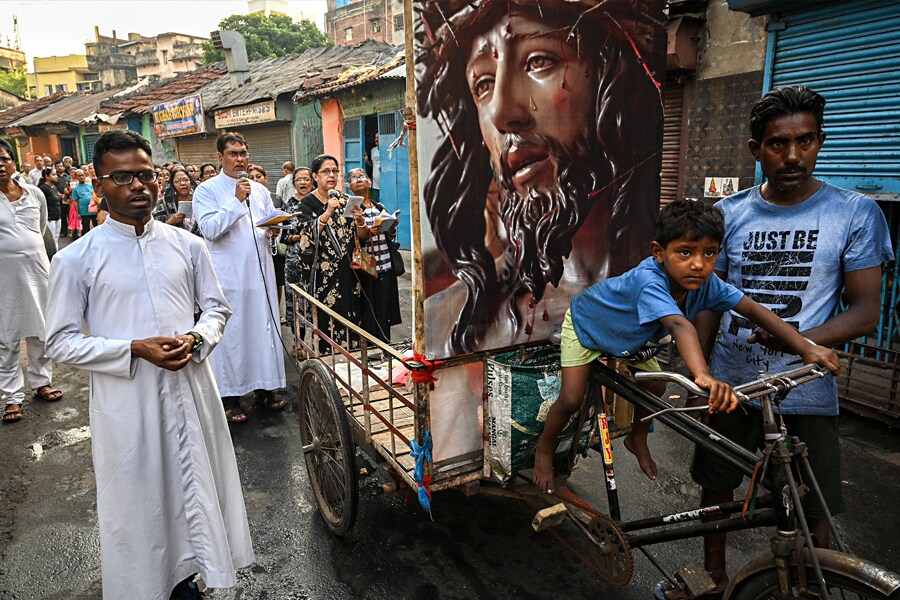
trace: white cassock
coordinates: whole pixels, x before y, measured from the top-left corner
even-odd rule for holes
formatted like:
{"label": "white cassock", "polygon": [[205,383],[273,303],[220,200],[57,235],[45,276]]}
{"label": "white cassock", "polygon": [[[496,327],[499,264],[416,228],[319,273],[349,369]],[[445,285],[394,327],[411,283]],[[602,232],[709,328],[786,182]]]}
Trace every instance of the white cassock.
{"label": "white cassock", "polygon": [[200,184],[193,194],[193,211],[206,242],[223,291],[234,312],[216,352],[209,358],[222,396],[240,396],[257,389],[273,390],[285,387],[284,359],[280,339],[280,322],[272,253],[264,229],[252,226],[273,210],[272,200],[267,188],[251,180],[250,208],[235,197],[235,187],[238,180],[222,173]]}
{"label": "white cassock", "polygon": [[[176,583],[197,572],[210,587],[230,587],[236,584],[235,570],[253,563],[254,557],[233,446],[214,377],[206,358],[220,340],[231,310],[223,295],[202,240],[184,230],[151,220],[142,234],[110,217],[104,224],[57,254],[51,266],[47,320],[47,352],[55,361],[90,371],[90,416],[101,545],[104,599],[168,599]],[[180,371],[168,371],[131,355],[131,340],[176,335],[190,331],[200,334],[205,342]],[[198,322],[194,321],[194,302],[203,310]],[[83,320],[91,334],[81,333]]]}
{"label": "white cassock", "polygon": [[0,398],[12,403],[22,403],[24,399],[22,374],[19,355],[20,340],[25,340],[29,358],[27,363],[29,383],[35,391],[41,386],[49,384],[52,376],[52,363],[44,354],[44,311],[46,306],[49,265],[43,237],[47,222],[46,200],[41,190],[28,184],[22,178],[18,181],[23,193],[17,202],[9,202],[5,195],[0,193],[0,368]]}

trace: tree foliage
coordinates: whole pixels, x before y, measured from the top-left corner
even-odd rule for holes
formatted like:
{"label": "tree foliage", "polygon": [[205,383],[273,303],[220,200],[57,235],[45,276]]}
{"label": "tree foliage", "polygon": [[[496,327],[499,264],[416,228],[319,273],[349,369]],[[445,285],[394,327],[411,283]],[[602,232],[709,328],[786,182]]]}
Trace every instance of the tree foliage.
{"label": "tree foliage", "polygon": [[[232,15],[219,21],[219,31],[230,30],[242,34],[245,40],[249,59],[283,56],[302,53],[305,49],[332,45],[332,41],[309,20],[295,21],[288,16],[278,15],[264,16],[260,14]],[[218,61],[224,60],[224,52],[215,49],[211,41],[206,41],[204,45],[203,63],[208,64]]]}
{"label": "tree foliage", "polygon": [[27,98],[26,70],[24,69],[5,71],[0,71],[0,89],[10,92],[22,98]]}

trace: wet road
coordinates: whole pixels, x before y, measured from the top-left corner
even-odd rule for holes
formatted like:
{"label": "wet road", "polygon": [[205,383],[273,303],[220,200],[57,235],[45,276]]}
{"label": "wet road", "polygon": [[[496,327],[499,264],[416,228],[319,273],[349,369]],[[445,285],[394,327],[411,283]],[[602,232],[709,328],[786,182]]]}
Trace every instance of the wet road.
{"label": "wet road", "polygon": [[[361,481],[360,512],[356,528],[342,540],[329,534],[315,509],[301,456],[295,399],[297,374],[289,370],[288,409],[280,413],[263,412],[246,399],[250,421],[231,427],[258,561],[241,572],[237,588],[213,591],[206,596],[214,600],[265,599],[487,599],[597,598],[648,599],[659,575],[643,556],[635,554],[635,576],[629,588],[607,586],[581,559],[591,555],[571,525],[563,527],[558,538],[549,532],[534,533],[529,525],[533,513],[521,502],[483,495],[468,497],[453,490],[434,495],[434,523],[415,503],[405,504],[403,494],[382,495],[383,476],[373,467]],[[101,597],[95,494],[87,419],[87,378],[83,372],[58,367],[54,381],[67,395],[59,404],[29,403],[24,421],[0,427],[0,443],[5,459],[0,491],[0,599],[96,600]],[[900,493],[900,433],[874,422],[846,416],[841,427],[847,513],[837,520],[849,546],[856,554],[900,571],[900,541],[896,501]],[[661,469],[658,482],[647,481],[618,441],[614,444],[625,518],[696,507],[698,492],[687,474],[691,447],[662,427],[649,441]],[[588,501],[606,506],[598,455],[592,454],[575,473],[572,483]],[[732,534],[728,540],[731,571],[767,548],[768,530]],[[699,540],[674,543],[654,551],[665,568],[675,568],[700,560]]]}

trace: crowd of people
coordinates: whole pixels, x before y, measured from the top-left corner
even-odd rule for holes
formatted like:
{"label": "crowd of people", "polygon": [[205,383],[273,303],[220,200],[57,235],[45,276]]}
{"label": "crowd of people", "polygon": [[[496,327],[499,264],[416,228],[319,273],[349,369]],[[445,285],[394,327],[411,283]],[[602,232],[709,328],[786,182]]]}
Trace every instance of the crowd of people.
{"label": "crowd of people", "polygon": [[[238,133],[223,134],[217,142],[218,165],[153,164],[149,143],[132,132],[111,132],[98,138],[92,163],[75,166],[71,158],[36,157],[17,171],[12,148],[0,140],[0,189],[6,210],[0,210],[0,235],[4,243],[3,271],[20,318],[1,321],[0,365],[5,424],[17,423],[23,417],[25,378],[19,365],[21,341],[27,346],[27,378],[36,400],[60,401],[63,392],[52,386],[52,360],[93,372],[91,423],[96,473],[105,597],[121,597],[136,588],[155,591],[145,597],[192,597],[196,572],[213,588],[234,585],[234,570],[253,561],[233,451],[225,424],[247,421],[240,397],[250,393],[263,408],[280,411],[287,403],[274,393],[286,385],[281,325],[295,325],[293,295],[289,293],[286,320],[279,317],[284,282],[297,284],[386,343],[390,340],[390,325],[400,322],[396,277],[379,273],[364,289],[351,266],[351,252],[361,242],[376,254],[395,230],[381,232],[372,217],[376,210],[368,175],[352,172],[350,190],[364,199],[348,218],[342,214],[349,195],[340,191],[341,171],[336,158],[322,155],[305,168],[286,161],[275,195],[269,192],[266,168],[250,162],[248,142]],[[123,518],[143,505],[149,514],[163,505],[171,509],[172,521],[123,539]],[[255,226],[278,206],[294,216],[279,228]],[[133,453],[125,448],[138,436],[157,440]],[[207,508],[213,496],[224,510],[213,515]],[[59,250],[59,237],[81,238]],[[120,278],[129,268],[145,278]]]}
{"label": "crowd of people", "polygon": [[[21,341],[27,348],[27,378],[36,399],[57,402],[63,394],[52,386],[52,360],[92,371],[91,419],[100,524],[104,598],[130,597],[193,598],[197,572],[211,588],[235,585],[235,571],[254,560],[228,423],[248,420],[240,399],[249,393],[265,409],[281,410],[286,404],[273,393],[286,386],[278,282],[295,284],[384,343],[400,319],[396,266],[390,256],[396,225],[382,229],[384,206],[372,195],[373,183],[363,168],[348,172],[346,189],[363,200],[357,205],[343,188],[341,162],[332,155],[318,155],[308,167],[285,163],[273,197],[265,168],[250,162],[250,147],[239,133],[224,133],[217,141],[218,173],[214,165],[153,164],[150,143],[132,131],[112,131],[97,139],[93,163],[76,169],[69,158],[39,157],[16,172],[12,147],[0,139],[0,273],[8,295],[0,314],[0,386],[5,404],[4,423],[21,421],[25,378],[19,365]],[[832,347],[869,333],[878,319],[881,267],[894,258],[886,220],[873,200],[812,177],[823,141],[824,98],[806,87],[771,91],[752,108],[748,148],[766,176],[766,183],[738,192],[714,207],[684,199],[661,212],[648,258],[621,276],[608,278],[576,295],[561,327],[562,389],[537,443],[534,484],[548,494],[557,488],[551,457],[560,431],[583,400],[590,362],[605,354],[617,356],[634,372],[660,368],[645,352],[671,336],[698,386],[709,391],[711,428],[754,451],[763,439],[758,414],[735,411],[737,400],[731,386],[756,375],[755,351],[765,355],[770,370],[781,371],[795,356],[841,370]],[[837,430],[838,400],[833,377],[795,389],[782,412],[807,444],[812,467],[832,515],[843,510]],[[729,502],[743,475],[698,448],[691,470],[706,506]],[[720,591],[727,585],[724,533],[705,539],[704,566]],[[636,424],[625,444],[652,480],[657,470],[645,441],[650,424]],[[824,506],[803,498],[818,544],[829,545]],[[761,306],[774,290],[791,296],[791,313],[776,314]],[[68,233],[82,237],[52,257],[69,202]],[[255,225],[278,205],[291,216],[280,228]],[[317,327],[340,344],[342,326],[320,313]],[[373,260],[365,276],[353,259],[363,248]],[[293,294],[287,289],[287,321],[294,327]],[[675,598],[679,590],[663,585],[656,597]],[[835,313],[843,289],[848,308]],[[133,513],[166,517],[134,521]]]}

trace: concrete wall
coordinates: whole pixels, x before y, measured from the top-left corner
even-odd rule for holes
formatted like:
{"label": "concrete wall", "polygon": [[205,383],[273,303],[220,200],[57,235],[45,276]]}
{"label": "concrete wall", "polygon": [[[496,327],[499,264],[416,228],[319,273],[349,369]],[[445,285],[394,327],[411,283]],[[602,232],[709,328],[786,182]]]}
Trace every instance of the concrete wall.
{"label": "concrete wall", "polygon": [[322,108],[318,101],[301,106],[292,104],[292,126],[293,148],[294,153],[293,160],[297,166],[308,166],[314,157],[324,152],[323,131],[323,124],[321,116]]}
{"label": "concrete wall", "polygon": [[706,32],[700,46],[699,66],[695,77],[700,80],[760,71],[764,69],[767,35],[765,28],[767,17],[751,17],[745,13],[730,11],[725,0],[711,0],[708,7]]}
{"label": "concrete wall", "polygon": [[96,79],[96,75],[87,71],[88,67],[86,55],[71,54],[66,56],[34,57],[34,72],[26,75],[28,87],[33,93],[33,98],[39,98],[48,95],[45,90],[45,85],[52,85],[55,93],[57,85],[65,84],[68,92],[76,92],[78,83],[91,79]]}
{"label": "concrete wall", "polygon": [[[339,167],[343,167],[344,156],[343,129],[344,118],[342,109],[339,102],[335,99],[327,99],[322,102],[321,106],[323,139],[324,153],[331,155],[337,158],[339,163]],[[337,187],[343,190],[343,178]]]}

